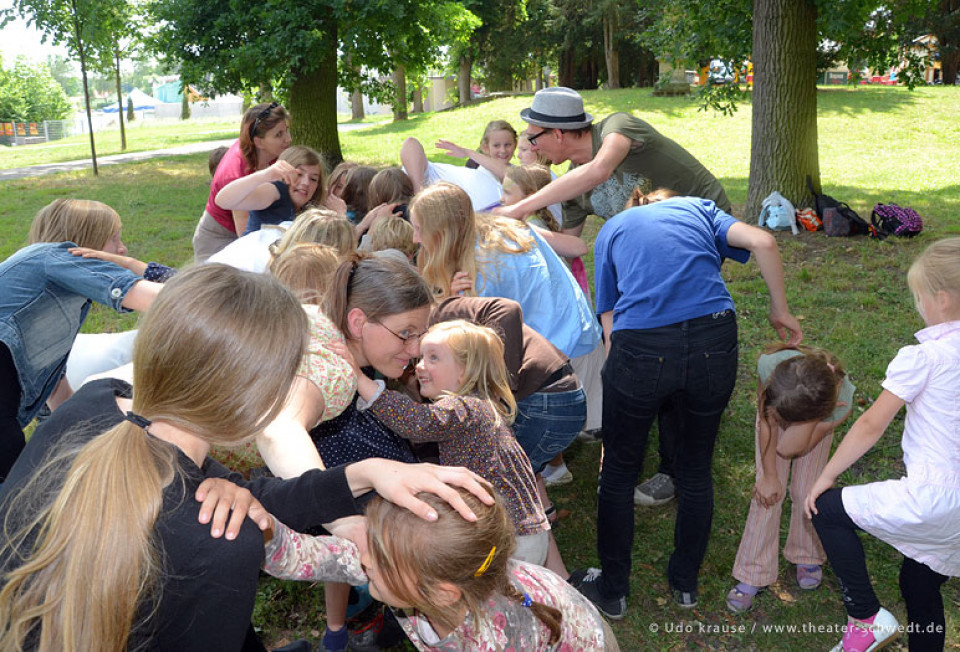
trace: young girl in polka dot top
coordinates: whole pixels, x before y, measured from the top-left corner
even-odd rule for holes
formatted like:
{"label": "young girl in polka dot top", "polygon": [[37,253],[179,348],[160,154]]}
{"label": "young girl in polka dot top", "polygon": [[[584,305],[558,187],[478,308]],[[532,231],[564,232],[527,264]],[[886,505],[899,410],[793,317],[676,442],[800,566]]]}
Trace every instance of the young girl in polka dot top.
{"label": "young girl in polka dot top", "polygon": [[503,343],[493,330],[461,320],[454,320],[435,325],[424,334],[421,341],[421,359],[416,369],[421,395],[434,402],[421,405],[401,393],[385,390],[383,384],[358,374],[359,410],[369,410],[392,431],[413,442],[437,442],[441,464],[467,467],[488,480],[503,497],[517,534],[516,559],[542,565],[546,559],[549,526],[539,499],[530,463],[510,428],[516,409],[503,359]]}

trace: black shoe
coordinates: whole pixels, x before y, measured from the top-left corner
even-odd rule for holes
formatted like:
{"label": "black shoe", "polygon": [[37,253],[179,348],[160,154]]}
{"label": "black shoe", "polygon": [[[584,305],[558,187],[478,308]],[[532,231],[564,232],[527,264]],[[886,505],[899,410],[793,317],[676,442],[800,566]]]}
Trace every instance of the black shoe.
{"label": "black shoe", "polygon": [[602,573],[601,569],[593,568],[576,570],[568,577],[568,582],[593,603],[602,614],[612,620],[623,620],[626,608],[626,600],[624,595],[618,598],[605,598],[600,594],[599,583]]}
{"label": "black shoe", "polygon": [[690,591],[682,591],[671,586],[670,589],[674,601],[680,608],[690,609],[696,607],[698,603],[698,595],[696,590]]}

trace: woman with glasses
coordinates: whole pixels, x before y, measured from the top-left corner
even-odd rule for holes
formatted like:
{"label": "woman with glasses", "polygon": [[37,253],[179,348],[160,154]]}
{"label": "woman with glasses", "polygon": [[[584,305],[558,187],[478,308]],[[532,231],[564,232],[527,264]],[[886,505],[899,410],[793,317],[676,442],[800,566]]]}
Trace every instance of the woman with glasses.
{"label": "woman with glasses", "polygon": [[[396,257],[381,252],[374,255],[355,255],[340,263],[326,292],[325,311],[329,320],[342,334],[347,348],[361,367],[389,379],[399,379],[420,354],[420,336],[426,330],[432,304],[432,293],[415,268],[399,252]],[[319,423],[316,406],[321,404],[316,368],[311,374],[311,382],[301,384],[308,393],[299,395],[295,405],[289,405],[283,423],[273,423],[257,441],[263,459],[274,474],[283,477],[295,477],[308,470],[320,466],[330,467],[375,457],[411,463],[418,460],[407,441],[397,435],[365,410],[358,410],[356,393],[339,416]],[[323,641],[325,650],[338,650],[347,648],[347,630],[345,626],[349,589],[346,584],[328,584],[325,589],[327,628]],[[328,374],[338,374],[338,368],[330,364]],[[327,347],[336,350],[337,343]]]}
{"label": "woman with glasses", "polygon": [[201,263],[245,232],[248,215],[246,211],[230,211],[217,206],[215,199],[219,191],[234,180],[267,168],[291,145],[291,139],[288,128],[289,115],[282,105],[274,102],[269,104],[259,104],[247,110],[242,119],[239,138],[228,150],[221,160],[215,172],[205,210],[195,230],[193,241],[196,262]]}

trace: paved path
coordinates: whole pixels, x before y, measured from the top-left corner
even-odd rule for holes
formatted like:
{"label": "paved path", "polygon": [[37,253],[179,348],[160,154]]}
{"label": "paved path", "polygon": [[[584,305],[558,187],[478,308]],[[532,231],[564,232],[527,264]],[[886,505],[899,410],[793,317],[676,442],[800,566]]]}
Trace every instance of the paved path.
{"label": "paved path", "polygon": [[[98,157],[98,167],[102,166],[168,156],[191,154],[210,151],[218,147],[231,145],[236,139],[232,139],[201,142],[170,148],[113,155]],[[92,168],[92,161],[88,158],[83,160],[46,164],[0,170],[0,181],[11,180],[44,175],[73,170]],[[344,132],[372,126],[378,123],[340,123],[337,131]]]}

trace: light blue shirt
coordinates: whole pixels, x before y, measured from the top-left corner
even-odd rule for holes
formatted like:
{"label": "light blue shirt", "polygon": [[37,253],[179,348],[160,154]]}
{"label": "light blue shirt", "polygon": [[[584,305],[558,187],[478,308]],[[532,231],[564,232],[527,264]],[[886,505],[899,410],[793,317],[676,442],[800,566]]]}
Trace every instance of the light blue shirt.
{"label": "light blue shirt", "polygon": [[120,312],[129,312],[122,307],[123,299],[140,277],[115,264],[95,259],[72,256],[67,250],[76,244],[65,243],[38,243],[23,248],[0,264],[0,341],[8,347],[17,370],[22,394],[17,418],[21,427],[25,427],[40,410],[62,376],[70,350],[94,300]]}
{"label": "light blue shirt", "polygon": [[600,343],[601,331],[592,309],[578,284],[565,264],[540,235],[530,228],[535,246],[528,252],[513,254],[477,248],[477,261],[480,272],[476,287],[479,296],[508,298],[518,302],[522,309],[524,322],[542,335],[568,357],[575,358],[591,353]]}

